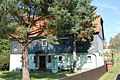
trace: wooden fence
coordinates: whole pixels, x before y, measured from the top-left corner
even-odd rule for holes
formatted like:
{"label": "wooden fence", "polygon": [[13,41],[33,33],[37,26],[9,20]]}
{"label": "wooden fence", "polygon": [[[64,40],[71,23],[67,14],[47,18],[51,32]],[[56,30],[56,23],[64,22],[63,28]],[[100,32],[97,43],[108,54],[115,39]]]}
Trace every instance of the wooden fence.
{"label": "wooden fence", "polygon": [[103,75],[106,71],[106,65],[99,67],[88,71],[84,72],[71,76],[59,79],[62,80],[96,80]]}

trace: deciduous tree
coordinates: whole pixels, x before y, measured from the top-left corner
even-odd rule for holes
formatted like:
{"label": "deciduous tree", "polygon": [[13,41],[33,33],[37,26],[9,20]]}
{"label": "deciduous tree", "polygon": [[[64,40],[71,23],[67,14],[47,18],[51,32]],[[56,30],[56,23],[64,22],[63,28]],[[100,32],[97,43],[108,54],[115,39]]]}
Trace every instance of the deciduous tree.
{"label": "deciduous tree", "polygon": [[0,39],[0,70],[8,70],[9,68],[9,58],[10,54],[9,56],[10,52],[10,43],[8,39]]}
{"label": "deciduous tree", "polygon": [[110,39],[110,46],[111,50],[117,53],[119,53],[120,51],[120,34],[119,32],[116,36]]}

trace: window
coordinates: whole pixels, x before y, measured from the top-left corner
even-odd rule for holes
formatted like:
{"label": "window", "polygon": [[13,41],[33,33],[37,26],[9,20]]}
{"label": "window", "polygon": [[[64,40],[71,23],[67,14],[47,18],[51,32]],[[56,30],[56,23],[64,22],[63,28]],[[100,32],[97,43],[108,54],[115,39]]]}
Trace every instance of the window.
{"label": "window", "polygon": [[42,41],[42,45],[43,47],[47,46],[47,42],[46,39],[42,39],[44,40],[40,40]]}
{"label": "window", "polygon": [[51,63],[51,55],[49,55],[48,58],[48,63]]}
{"label": "window", "polygon": [[59,56],[59,61],[62,61],[62,56]]}
{"label": "window", "polygon": [[91,62],[91,56],[88,56],[88,60],[86,61]]}
{"label": "window", "polygon": [[62,45],[67,45],[68,43],[68,39],[61,39],[60,41],[59,39],[59,44]]}

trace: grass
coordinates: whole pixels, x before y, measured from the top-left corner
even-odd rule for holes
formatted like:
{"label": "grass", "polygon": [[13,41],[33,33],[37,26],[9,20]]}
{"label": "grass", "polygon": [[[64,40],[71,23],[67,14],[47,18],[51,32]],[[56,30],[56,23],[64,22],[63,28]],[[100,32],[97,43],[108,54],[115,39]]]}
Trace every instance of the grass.
{"label": "grass", "polygon": [[[31,80],[57,80],[61,78],[69,76],[74,75],[74,73],[64,72],[57,73],[43,72],[39,72],[35,73],[30,73],[31,77]],[[0,72],[0,80],[21,80],[22,79],[21,74],[21,72],[12,72],[7,71],[3,72]]]}
{"label": "grass", "polygon": [[[120,73],[120,63],[119,65],[120,61],[120,55],[114,55],[114,63],[115,63],[113,67],[113,72],[106,72],[103,76],[98,79],[99,80],[114,80],[116,76],[118,73],[119,71]],[[109,55],[109,57],[110,57],[110,56]]]}

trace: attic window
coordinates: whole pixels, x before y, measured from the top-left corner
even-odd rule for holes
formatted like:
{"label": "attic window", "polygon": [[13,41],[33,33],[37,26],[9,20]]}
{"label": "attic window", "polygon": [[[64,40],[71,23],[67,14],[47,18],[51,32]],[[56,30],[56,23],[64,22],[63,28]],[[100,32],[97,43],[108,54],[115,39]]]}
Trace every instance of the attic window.
{"label": "attic window", "polygon": [[47,46],[47,40],[46,39],[42,39],[44,40],[40,40],[42,41],[42,45],[43,47]]}

